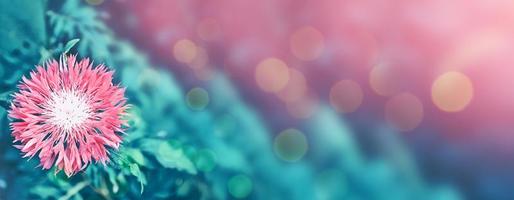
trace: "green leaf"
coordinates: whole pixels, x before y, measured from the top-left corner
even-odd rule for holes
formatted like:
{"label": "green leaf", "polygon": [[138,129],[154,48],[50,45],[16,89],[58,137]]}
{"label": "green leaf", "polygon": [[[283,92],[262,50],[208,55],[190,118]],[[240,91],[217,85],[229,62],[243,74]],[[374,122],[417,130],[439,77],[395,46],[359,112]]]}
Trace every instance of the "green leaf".
{"label": "green leaf", "polygon": [[119,186],[116,180],[117,176],[113,169],[109,168],[106,168],[107,174],[108,172],[109,181],[111,182],[112,186],[112,191],[115,195],[119,190]]}
{"label": "green leaf", "polygon": [[52,51],[47,49],[43,47],[42,47],[39,49],[40,59],[38,63],[41,64],[42,64],[47,60],[52,58]]}
{"label": "green leaf", "polygon": [[153,155],[155,155],[157,152],[157,146],[158,148],[163,141],[156,139],[141,139],[139,142],[139,149],[140,149],[145,152],[147,152]]}
{"label": "green leaf", "polygon": [[141,187],[141,194],[142,194],[144,189],[144,185],[147,183],[145,175],[142,172],[137,164],[130,164],[130,170],[131,174],[135,176],[140,183]]}
{"label": "green leaf", "polygon": [[185,155],[183,150],[172,147],[169,143],[165,142],[161,142],[159,146],[158,147],[158,152],[157,150],[156,158],[159,162],[159,163],[165,167],[179,170],[180,171],[185,171],[191,174],[195,174],[198,172],[197,171],[194,165],[190,159]]}
{"label": "green leaf", "polygon": [[66,54],[81,40],[79,39],[73,39],[69,41],[68,41],[65,46],[64,49],[63,53]]}
{"label": "green leaf", "polygon": [[145,166],[145,160],[144,156],[140,150],[138,149],[131,148],[127,148],[125,149],[126,153],[131,160],[141,166]]}
{"label": "green leaf", "polygon": [[[51,182],[64,189],[67,189],[71,187],[70,183],[69,183],[67,178],[63,171],[61,171],[57,173],[47,173],[48,180]],[[52,168],[52,172],[53,171],[57,170],[54,168],[56,167]]]}
{"label": "green leaf", "polygon": [[180,145],[172,145],[168,142],[162,140],[154,139],[144,139],[140,141],[140,149],[143,151],[155,156],[156,160],[163,166],[167,168],[176,169],[180,171],[185,171],[191,174],[196,174],[197,172],[196,168],[191,160],[184,152]]}
{"label": "green leaf", "polygon": [[78,194],[81,190],[90,184],[90,182],[88,181],[83,181],[76,184],[76,185],[71,188],[67,190],[67,193],[59,198],[59,200],[67,200]]}

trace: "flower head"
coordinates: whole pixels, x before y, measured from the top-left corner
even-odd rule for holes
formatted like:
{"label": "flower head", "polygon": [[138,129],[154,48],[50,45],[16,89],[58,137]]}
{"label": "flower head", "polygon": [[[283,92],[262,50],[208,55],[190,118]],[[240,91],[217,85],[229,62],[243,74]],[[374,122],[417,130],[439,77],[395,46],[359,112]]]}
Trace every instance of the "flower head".
{"label": "flower head", "polygon": [[127,125],[125,120],[120,119],[126,114],[127,105],[124,95],[124,89],[112,83],[113,72],[103,65],[93,67],[92,63],[87,58],[77,62],[75,56],[63,56],[60,61],[52,60],[41,66],[37,66],[35,70],[31,72],[29,78],[24,77],[18,86],[19,91],[14,94],[9,114],[13,121],[10,125],[14,139],[15,146],[21,150],[25,157],[32,157],[38,154],[43,169],[49,169],[55,164],[57,171],[63,170],[69,177],[88,166],[93,161],[100,162],[104,164],[109,161],[109,148],[117,149],[122,140],[120,136]]}

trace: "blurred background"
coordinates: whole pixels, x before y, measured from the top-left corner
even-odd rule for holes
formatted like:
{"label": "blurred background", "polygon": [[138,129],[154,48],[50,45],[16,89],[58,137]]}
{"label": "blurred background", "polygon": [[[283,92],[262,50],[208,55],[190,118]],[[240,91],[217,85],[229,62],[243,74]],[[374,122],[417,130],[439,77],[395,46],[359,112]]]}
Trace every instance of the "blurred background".
{"label": "blurred background", "polygon": [[[120,0],[50,1],[2,3],[5,11],[0,17],[0,37],[2,41],[12,40],[2,45],[2,75],[6,89],[42,59],[51,55],[67,41],[74,38],[81,39],[75,51],[81,57],[90,56],[98,63],[105,63],[117,71],[117,81],[127,88],[129,102],[134,105],[135,119],[125,145],[151,158],[140,165],[146,180],[143,197],[138,196],[139,188],[131,195],[113,191],[114,182],[106,183],[107,197],[82,189],[68,197],[150,199],[420,199],[511,199],[514,195],[514,135],[514,55],[514,2],[507,0],[296,0],[150,0],[144,1]],[[9,200],[16,197],[9,193],[24,185],[8,171],[20,165],[28,165],[11,146],[8,131],[3,131],[1,151],[4,157],[0,166],[0,192]],[[188,166],[167,165],[157,154],[155,158],[148,156],[143,140],[149,138],[177,142],[191,161]],[[57,186],[43,178],[41,184],[61,188],[46,198],[67,194],[71,187]],[[41,190],[31,191],[25,198],[41,197]],[[2,127],[7,130],[7,119],[3,118]],[[42,171],[29,167],[23,170]]]}

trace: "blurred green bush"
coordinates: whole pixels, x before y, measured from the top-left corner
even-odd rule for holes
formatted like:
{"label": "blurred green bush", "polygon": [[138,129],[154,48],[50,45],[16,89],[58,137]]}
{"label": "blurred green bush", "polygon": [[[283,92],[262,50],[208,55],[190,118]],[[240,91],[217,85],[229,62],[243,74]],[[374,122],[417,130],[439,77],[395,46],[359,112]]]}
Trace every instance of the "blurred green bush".
{"label": "blurred green bush", "polygon": [[0,110],[0,199],[214,199],[367,199],[392,200],[431,199],[450,200],[461,198],[452,186],[434,186],[424,183],[407,152],[393,132],[380,129],[382,145],[388,149],[380,159],[370,160],[364,157],[353,137],[352,132],[341,118],[328,108],[323,108],[304,127],[307,136],[309,149],[306,157],[295,163],[283,162],[273,153],[273,140],[263,121],[254,110],[242,101],[232,83],[219,72],[209,83],[187,91],[176,82],[171,72],[159,67],[154,67],[145,54],[139,51],[128,42],[119,39],[104,23],[95,9],[76,0],[62,1],[0,0],[0,84],[0,98],[8,99],[19,79],[30,71],[34,65],[58,56],[67,49],[66,43],[77,38],[81,40],[69,52],[82,57],[90,57],[97,63],[104,63],[116,71],[116,80],[127,88],[127,96],[132,107],[130,111],[130,128],[121,149],[111,153],[113,160],[108,166],[92,165],[84,172],[68,178],[61,173],[56,174],[36,168],[38,161],[22,159],[18,150],[13,147],[5,110]]}

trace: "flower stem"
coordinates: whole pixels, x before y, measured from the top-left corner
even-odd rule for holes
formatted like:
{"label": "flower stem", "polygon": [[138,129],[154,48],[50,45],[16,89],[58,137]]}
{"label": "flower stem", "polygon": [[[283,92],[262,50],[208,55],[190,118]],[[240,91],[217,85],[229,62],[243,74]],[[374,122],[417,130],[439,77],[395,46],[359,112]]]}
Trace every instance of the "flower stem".
{"label": "flower stem", "polygon": [[67,200],[69,199],[75,195],[79,192],[91,182],[88,181],[83,181],[78,183],[70,189],[69,189],[65,195],[60,197],[59,200]]}

